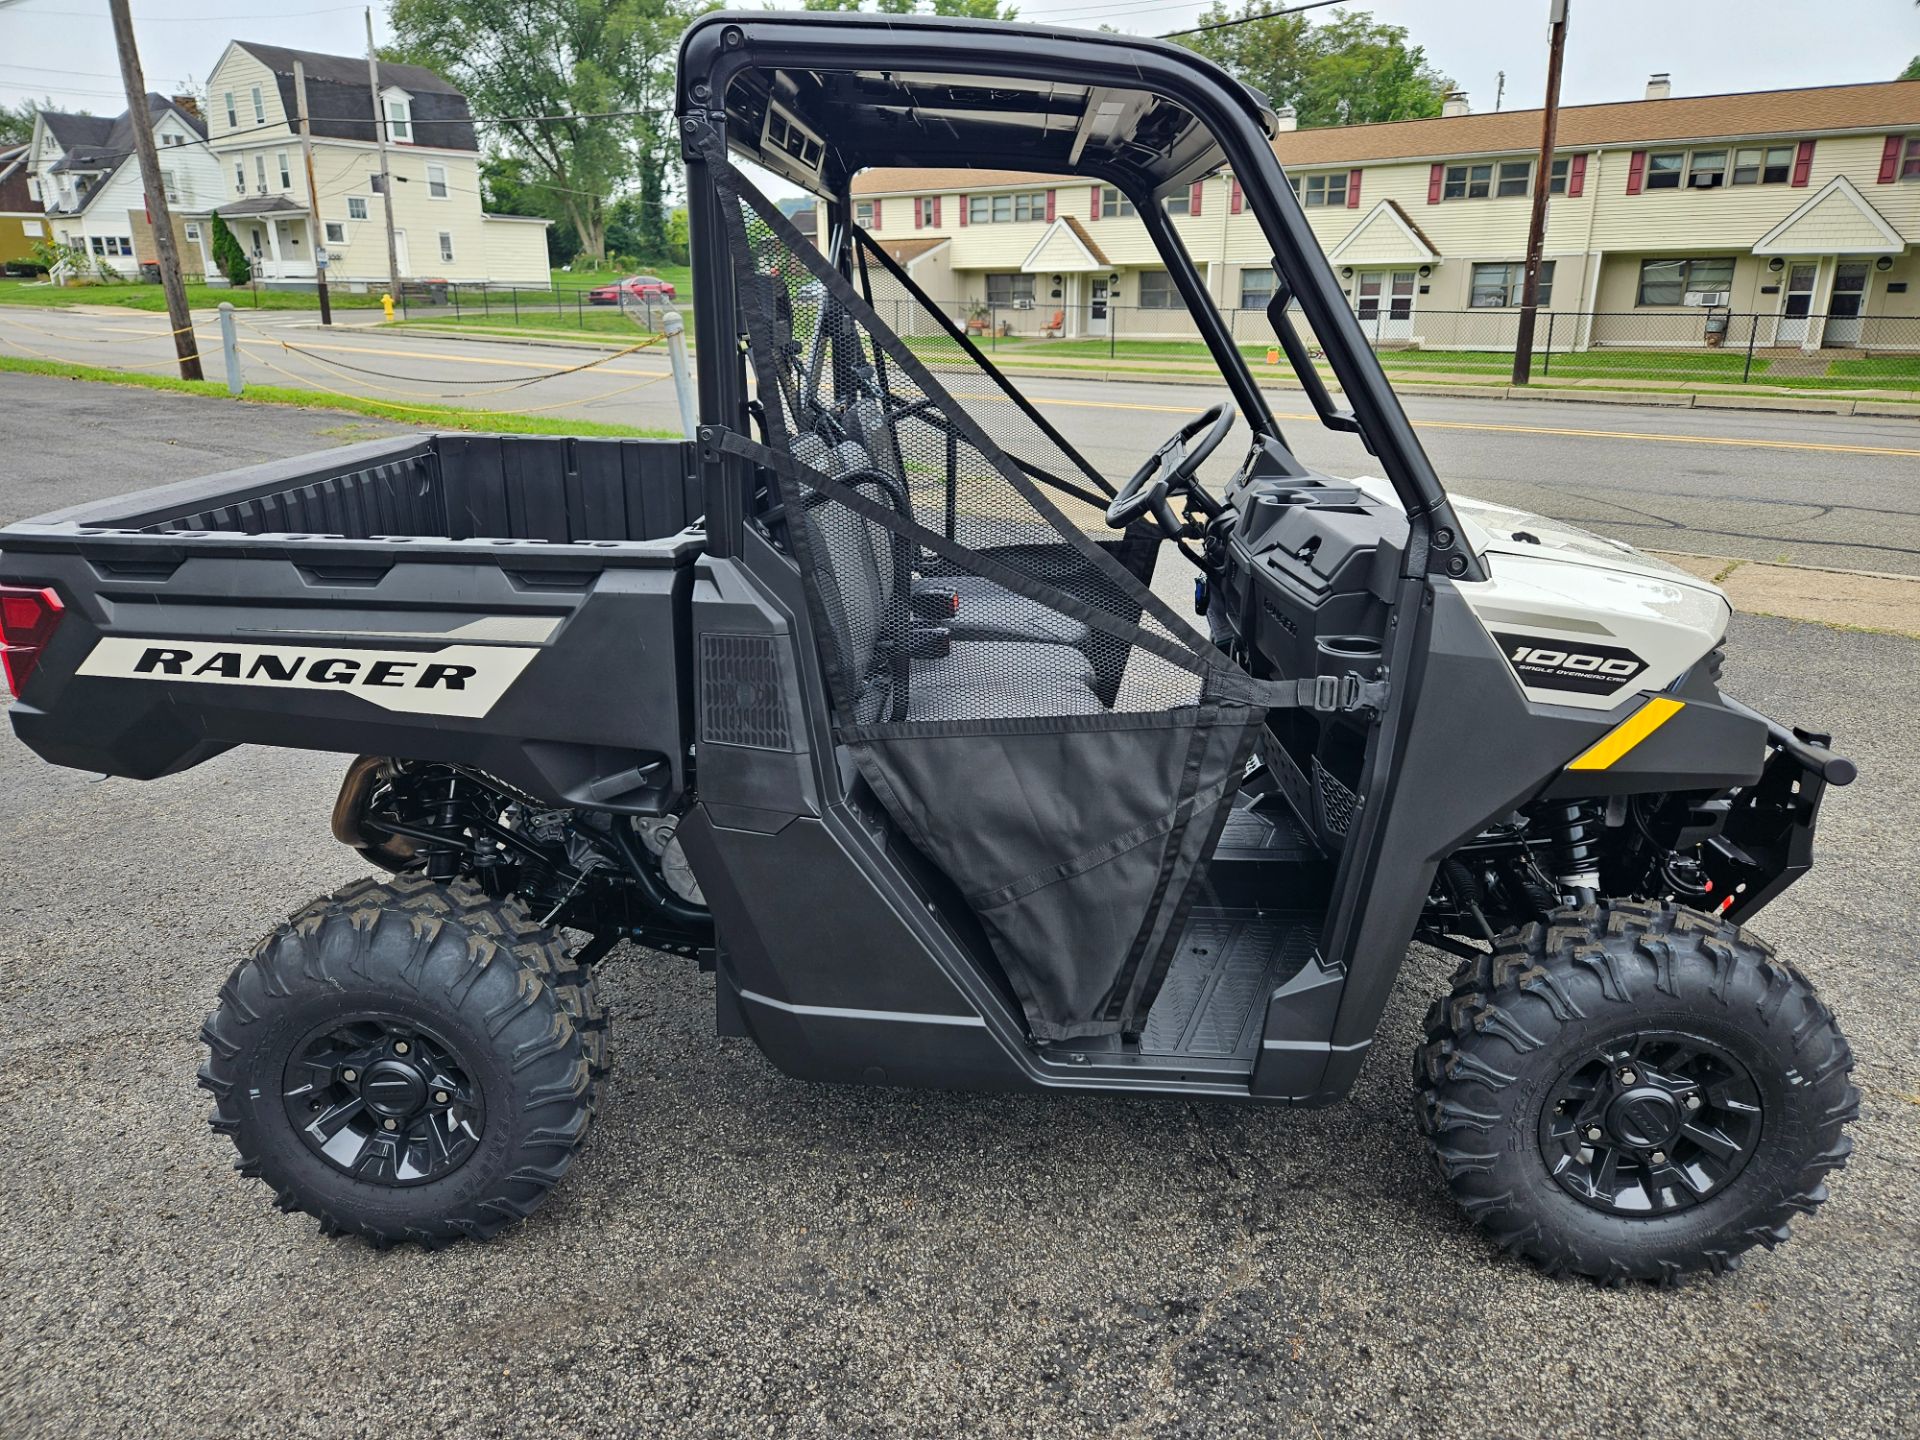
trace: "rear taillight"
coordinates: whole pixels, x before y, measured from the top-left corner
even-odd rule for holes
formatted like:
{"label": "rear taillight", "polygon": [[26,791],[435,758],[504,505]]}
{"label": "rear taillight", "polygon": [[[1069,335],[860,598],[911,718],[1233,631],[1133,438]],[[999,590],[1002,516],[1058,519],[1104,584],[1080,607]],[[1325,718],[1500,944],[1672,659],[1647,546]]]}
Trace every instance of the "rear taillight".
{"label": "rear taillight", "polygon": [[0,585],[0,667],[4,668],[7,686],[15,697],[19,697],[36,669],[40,656],[51,641],[63,615],[63,606],[53,589],[38,589]]}

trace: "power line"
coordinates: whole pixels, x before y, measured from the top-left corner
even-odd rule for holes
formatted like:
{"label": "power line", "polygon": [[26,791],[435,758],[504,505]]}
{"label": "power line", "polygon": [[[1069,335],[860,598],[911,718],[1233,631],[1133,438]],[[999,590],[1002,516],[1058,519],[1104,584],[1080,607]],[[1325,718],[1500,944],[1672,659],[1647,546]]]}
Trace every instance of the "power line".
{"label": "power line", "polygon": [[[358,12],[362,6],[345,6],[303,11],[252,12],[236,14],[181,16],[141,16],[139,23],[145,25],[156,23],[180,23],[199,24],[238,20],[272,20],[341,13]],[[96,11],[48,10],[26,10],[22,4],[18,12],[38,16],[91,19],[107,19],[106,14]]]}
{"label": "power line", "polygon": [[1214,22],[1163,34],[1155,38],[1170,39],[1227,29],[1342,3],[1347,0],[1310,0],[1310,3]]}

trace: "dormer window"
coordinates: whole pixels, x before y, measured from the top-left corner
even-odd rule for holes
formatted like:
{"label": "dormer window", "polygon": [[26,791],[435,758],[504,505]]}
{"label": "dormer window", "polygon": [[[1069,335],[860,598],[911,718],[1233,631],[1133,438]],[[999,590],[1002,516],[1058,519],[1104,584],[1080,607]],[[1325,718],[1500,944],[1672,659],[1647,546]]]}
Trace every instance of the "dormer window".
{"label": "dormer window", "polygon": [[411,99],[405,92],[390,90],[383,93],[383,104],[389,140],[396,143],[413,143],[411,127]]}

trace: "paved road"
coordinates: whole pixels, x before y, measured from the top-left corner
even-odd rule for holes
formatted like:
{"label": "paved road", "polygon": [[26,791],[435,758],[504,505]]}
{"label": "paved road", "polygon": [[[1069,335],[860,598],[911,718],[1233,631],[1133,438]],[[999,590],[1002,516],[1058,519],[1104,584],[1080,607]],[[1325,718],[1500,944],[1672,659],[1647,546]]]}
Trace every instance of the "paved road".
{"label": "paved road", "polygon": [[[617,1066],[582,1162],[533,1222],[493,1244],[428,1255],[322,1240],[309,1219],[277,1215],[205,1125],[195,1032],[224,975],[271,921],[359,869],[326,832],[338,757],[245,750],[148,786],[48,768],[0,733],[0,1134],[0,1436],[427,1435],[869,1436],[1674,1435],[1910,1437],[1920,1396],[1920,968],[1912,818],[1920,806],[1920,647],[1907,640],[1741,617],[1732,632],[1729,685],[1770,711],[1839,733],[1863,775],[1827,805],[1819,867],[1763,916],[1762,931],[1814,977],[1854,1038],[1864,1099],[1855,1157],[1821,1214],[1736,1276],[1665,1292],[1550,1281],[1497,1255],[1460,1217],[1421,1158],[1408,1116],[1404,1059],[1449,963],[1416,951],[1352,1101],[1326,1111],[823,1088],[784,1079],[746,1042],[713,1039],[713,984],[684,961],[631,952],[608,964]],[[188,431],[212,449],[286,454],[316,443],[316,417],[256,409],[230,434],[226,406],[3,377],[8,413],[105,392],[112,416],[70,409],[0,463],[55,477],[34,503],[67,504],[100,489],[108,455],[124,482],[192,472],[203,458],[166,443]]]}
{"label": "paved road", "polygon": [[[1920,421],[1785,413],[1416,397],[1406,402],[1439,473],[1458,492],[1540,511],[1649,547],[1920,575]],[[384,396],[401,405],[445,397],[453,403],[673,428],[678,421],[664,361],[654,352],[607,359],[590,350],[516,341],[482,342],[359,327],[324,332],[301,312],[259,312],[241,316],[249,375],[257,380]],[[1162,384],[1032,380],[1020,383],[1102,471],[1124,477],[1179,421],[1211,400],[1206,390]],[[0,353],[44,353],[72,360],[165,368],[164,325],[154,317],[0,309]],[[1377,467],[1356,440],[1319,429],[1296,392],[1275,392],[1273,403],[1304,461],[1331,473],[1352,475]],[[1232,443],[1208,470],[1216,479],[1231,467]],[[553,373],[599,359],[592,370],[557,376]],[[23,460],[0,456],[0,479]]]}

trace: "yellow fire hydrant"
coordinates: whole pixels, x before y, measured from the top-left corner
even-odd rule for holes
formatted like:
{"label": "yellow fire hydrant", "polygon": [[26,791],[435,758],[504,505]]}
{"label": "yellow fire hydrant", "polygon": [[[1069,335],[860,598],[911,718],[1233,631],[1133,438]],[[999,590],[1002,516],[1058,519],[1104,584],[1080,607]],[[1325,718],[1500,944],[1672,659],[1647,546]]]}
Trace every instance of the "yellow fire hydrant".
{"label": "yellow fire hydrant", "polygon": [[390,322],[394,319],[395,303],[391,293],[382,293],[381,300],[386,321]]}

